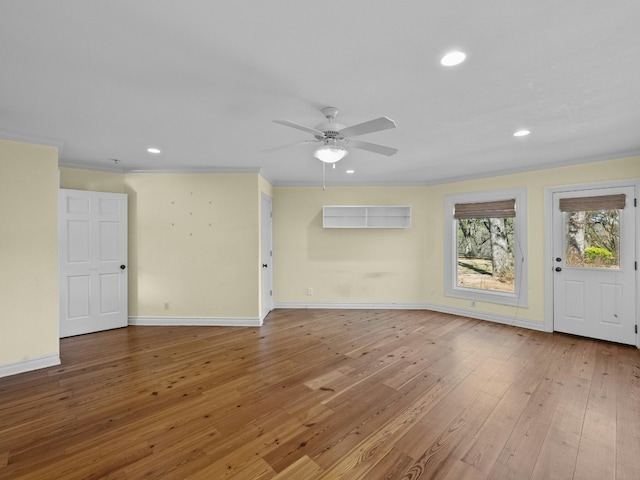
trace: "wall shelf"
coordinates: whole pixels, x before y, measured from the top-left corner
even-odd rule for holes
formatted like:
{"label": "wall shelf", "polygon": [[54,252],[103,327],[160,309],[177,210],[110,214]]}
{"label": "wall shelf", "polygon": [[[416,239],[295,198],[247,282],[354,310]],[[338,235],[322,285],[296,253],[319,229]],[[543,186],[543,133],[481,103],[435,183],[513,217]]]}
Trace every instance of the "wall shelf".
{"label": "wall shelf", "polygon": [[405,205],[365,206],[333,205],[323,206],[323,228],[407,228],[411,227],[411,206]]}

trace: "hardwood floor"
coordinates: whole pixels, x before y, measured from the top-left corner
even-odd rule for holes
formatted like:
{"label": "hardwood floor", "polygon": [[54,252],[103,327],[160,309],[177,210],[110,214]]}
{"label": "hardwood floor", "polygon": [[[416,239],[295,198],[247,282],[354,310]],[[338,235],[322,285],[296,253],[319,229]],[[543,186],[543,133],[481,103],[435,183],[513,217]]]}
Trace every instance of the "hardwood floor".
{"label": "hardwood floor", "polygon": [[61,342],[62,366],[0,379],[0,479],[249,479],[253,480],[380,479],[559,479],[638,480],[640,476],[640,352],[635,348],[558,334],[549,334],[427,311],[275,310],[260,328],[200,327],[133,327],[66,339]]}

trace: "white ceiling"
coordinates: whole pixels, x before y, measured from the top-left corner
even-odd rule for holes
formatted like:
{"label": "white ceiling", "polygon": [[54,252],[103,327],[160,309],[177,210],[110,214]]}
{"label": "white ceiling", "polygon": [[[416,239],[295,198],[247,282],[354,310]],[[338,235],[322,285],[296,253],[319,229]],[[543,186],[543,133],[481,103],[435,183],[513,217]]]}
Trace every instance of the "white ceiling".
{"label": "white ceiling", "polygon": [[[262,150],[311,138],[307,133],[271,122],[280,118],[313,127],[325,120],[320,111],[325,105],[339,108],[338,122],[351,125],[384,115],[395,120],[398,128],[365,135],[359,139],[399,148],[392,158],[356,149],[326,173],[326,184],[427,184],[640,154],[640,1],[636,0],[428,0],[108,0],[3,0],[0,4],[0,137],[61,145],[60,165],[123,171],[260,171],[276,185],[322,183],[322,163],[312,157],[312,145],[301,145],[265,154]],[[467,52],[467,62],[455,67],[441,67],[439,57],[456,47]],[[528,137],[516,138],[511,134],[521,127],[532,131]],[[153,156],[145,150],[156,145],[163,153]]]}

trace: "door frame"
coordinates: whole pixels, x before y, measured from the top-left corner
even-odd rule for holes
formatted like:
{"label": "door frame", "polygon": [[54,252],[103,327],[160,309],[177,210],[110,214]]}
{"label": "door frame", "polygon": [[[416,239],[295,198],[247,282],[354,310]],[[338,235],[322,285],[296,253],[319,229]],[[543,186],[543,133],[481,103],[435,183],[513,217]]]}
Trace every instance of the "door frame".
{"label": "door frame", "polygon": [[[273,198],[264,192],[261,192],[260,219],[260,236],[261,240],[260,249],[260,317],[261,324],[274,307],[273,294]],[[266,220],[263,216],[265,205],[269,206],[270,215]],[[269,266],[266,270],[266,275],[268,278],[268,285],[265,285],[265,274],[262,264],[268,264]],[[268,259],[263,258],[265,247],[268,247],[270,253]],[[270,300],[265,303],[265,297],[267,288],[270,292]],[[267,311],[263,308],[266,304],[270,307]],[[265,232],[265,226],[268,231]]]}
{"label": "door frame", "polygon": [[[545,197],[544,216],[545,220],[544,261],[544,332],[554,332],[554,298],[553,225],[553,194],[581,190],[587,190],[604,188],[635,187],[635,197],[640,196],[640,179],[631,178],[620,180],[564,185],[545,188]],[[640,207],[634,208],[636,217],[635,256],[637,262],[640,256]],[[636,270],[635,277],[636,298],[640,298],[640,270]],[[640,326],[640,308],[636,301],[635,323]],[[636,334],[636,345],[640,350],[640,334]]]}

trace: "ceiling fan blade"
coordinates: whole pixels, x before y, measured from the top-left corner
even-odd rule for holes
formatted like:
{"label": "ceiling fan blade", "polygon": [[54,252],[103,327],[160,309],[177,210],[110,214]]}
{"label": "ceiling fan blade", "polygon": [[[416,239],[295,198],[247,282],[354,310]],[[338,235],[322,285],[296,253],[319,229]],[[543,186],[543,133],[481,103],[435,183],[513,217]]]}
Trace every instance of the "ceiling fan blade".
{"label": "ceiling fan blade", "polygon": [[284,149],[298,145],[313,143],[319,142],[321,140],[312,139],[314,140],[308,139],[310,140],[305,140],[303,141],[290,144],[282,145],[261,150],[262,153],[267,153]]}
{"label": "ceiling fan blade", "polygon": [[356,140],[349,140],[347,144],[348,146],[369,151],[372,152],[388,156],[394,155],[399,150],[396,148],[390,147],[373,143]]}
{"label": "ceiling fan blade", "polygon": [[324,137],[324,133],[320,131],[313,128],[309,127],[293,122],[285,120],[274,120],[274,122],[282,125],[287,126],[301,130],[312,134],[316,136]]}
{"label": "ceiling fan blade", "polygon": [[350,126],[340,130],[340,134],[345,137],[351,137],[365,134],[388,129],[395,128],[396,126],[395,122],[387,117],[381,117],[376,119]]}

